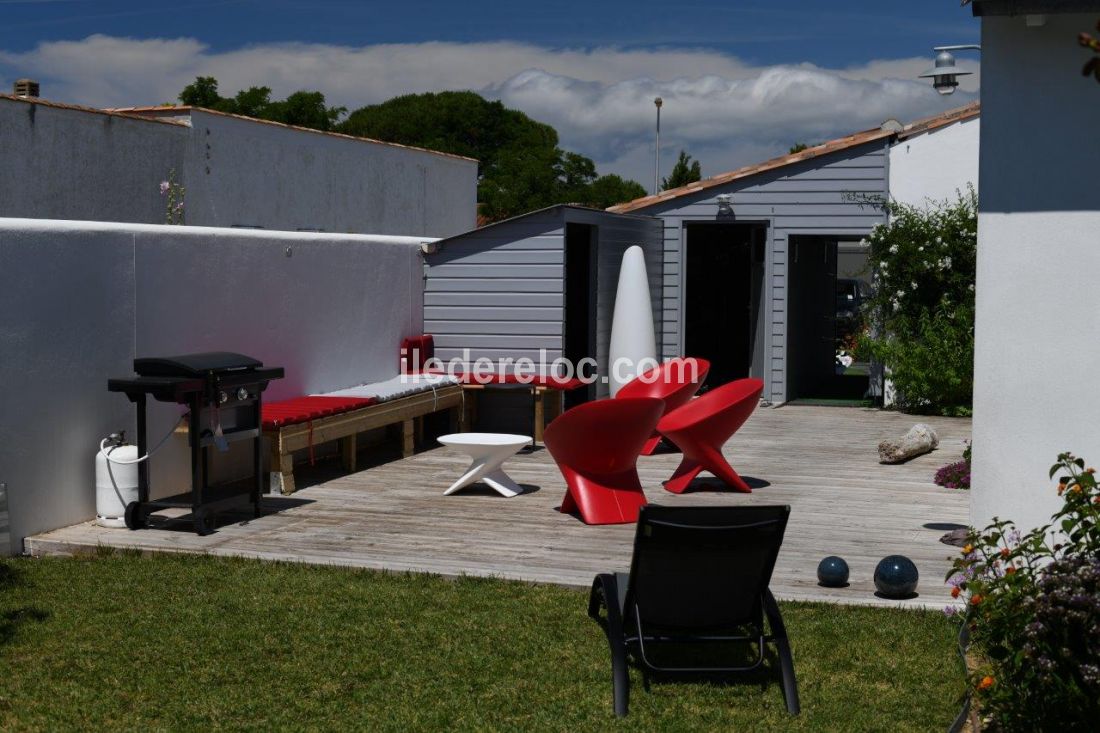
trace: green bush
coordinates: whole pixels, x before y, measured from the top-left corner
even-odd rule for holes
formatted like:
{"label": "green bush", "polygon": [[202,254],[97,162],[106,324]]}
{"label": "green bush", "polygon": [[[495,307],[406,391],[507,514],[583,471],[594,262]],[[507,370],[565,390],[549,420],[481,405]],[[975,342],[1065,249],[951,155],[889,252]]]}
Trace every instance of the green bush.
{"label": "green bush", "polygon": [[1062,472],[1057,488],[1065,503],[1048,526],[1023,534],[1009,521],[996,520],[982,531],[972,531],[948,578],[954,598],[965,597],[967,610],[962,622],[968,625],[972,647],[981,661],[969,680],[989,730],[1093,731],[1100,716],[1100,492],[1093,468],[1085,468],[1085,460],[1064,452],[1051,470],[1051,477]]}
{"label": "green bush", "polygon": [[899,407],[908,411],[954,415],[970,413],[973,392],[974,292],[976,261],[977,198],[972,188],[957,199],[922,208],[890,202],[884,205],[889,214],[889,224],[877,226],[868,238],[874,291],[867,314],[870,324],[860,342],[860,352],[887,366],[897,390]]}

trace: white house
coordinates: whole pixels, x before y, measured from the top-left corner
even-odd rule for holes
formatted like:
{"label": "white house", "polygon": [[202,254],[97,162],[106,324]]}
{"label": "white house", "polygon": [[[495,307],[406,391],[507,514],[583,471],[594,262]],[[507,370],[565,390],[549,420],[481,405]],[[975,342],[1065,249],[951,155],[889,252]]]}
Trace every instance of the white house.
{"label": "white house", "polygon": [[1028,527],[1044,523],[1060,504],[1046,472],[1059,452],[1069,450],[1100,464],[1100,385],[1096,376],[1100,353],[1100,309],[1096,297],[1100,258],[1100,138],[1095,118],[1100,107],[1100,84],[1080,72],[1090,53],[1077,44],[1077,34],[1094,29],[1100,17],[1100,0],[973,0],[973,12],[982,18],[982,96],[974,416],[974,458],[971,520],[979,527],[996,515]]}
{"label": "white house", "polygon": [[978,187],[979,147],[979,105],[975,103],[964,108],[965,111],[948,124],[902,129],[890,148],[888,165],[889,195],[896,202],[920,207],[934,201],[952,200],[969,186]]}

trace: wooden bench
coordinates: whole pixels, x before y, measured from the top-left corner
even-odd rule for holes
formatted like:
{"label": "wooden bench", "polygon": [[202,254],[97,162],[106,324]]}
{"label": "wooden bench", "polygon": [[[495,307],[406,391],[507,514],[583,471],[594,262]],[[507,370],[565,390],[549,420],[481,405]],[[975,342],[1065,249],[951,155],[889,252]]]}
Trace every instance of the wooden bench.
{"label": "wooden bench", "polygon": [[352,408],[338,413],[272,427],[265,424],[263,432],[270,442],[270,459],[271,491],[289,495],[295,491],[293,471],[293,452],[340,440],[340,452],[344,469],[352,473],[356,468],[357,434],[365,431],[400,424],[402,433],[402,455],[407,458],[413,454],[416,439],[422,428],[422,417],[435,412],[450,410],[452,414],[452,431],[464,430],[463,393],[460,385],[450,384],[412,395]]}

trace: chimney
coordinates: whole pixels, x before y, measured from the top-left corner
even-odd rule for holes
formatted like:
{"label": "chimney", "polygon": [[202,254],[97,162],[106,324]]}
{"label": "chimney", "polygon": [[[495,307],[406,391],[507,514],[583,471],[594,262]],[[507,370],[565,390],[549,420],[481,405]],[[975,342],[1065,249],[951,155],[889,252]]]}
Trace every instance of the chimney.
{"label": "chimney", "polygon": [[31,79],[18,79],[14,84],[14,95],[18,97],[31,98],[36,98],[40,96],[40,87],[39,83]]}

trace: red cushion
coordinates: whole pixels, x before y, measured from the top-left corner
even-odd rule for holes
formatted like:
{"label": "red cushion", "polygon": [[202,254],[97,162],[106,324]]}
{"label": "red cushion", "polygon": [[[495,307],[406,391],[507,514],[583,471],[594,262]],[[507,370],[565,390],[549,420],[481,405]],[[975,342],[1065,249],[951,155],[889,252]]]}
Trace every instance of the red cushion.
{"label": "red cushion", "polygon": [[377,398],[368,398],[325,396],[306,396],[275,402],[266,402],[262,404],[262,424],[264,429],[274,429],[280,427],[309,421],[315,419],[342,413],[377,403]]}
{"label": "red cushion", "polygon": [[[429,359],[434,358],[434,337],[430,334],[422,334],[403,339],[400,350],[400,362],[401,373],[419,373]],[[415,361],[412,360],[415,355]]]}

